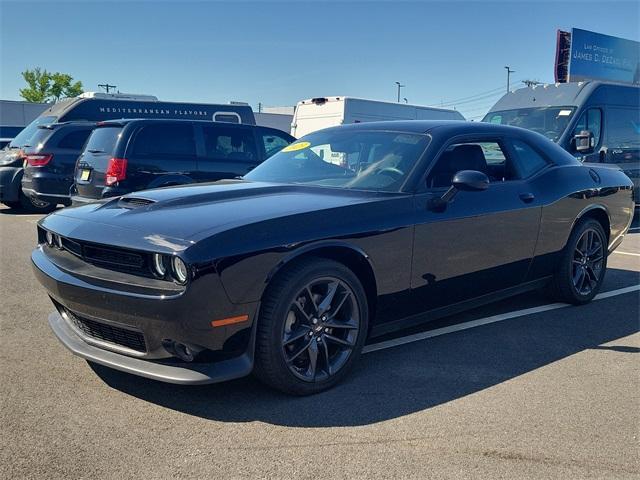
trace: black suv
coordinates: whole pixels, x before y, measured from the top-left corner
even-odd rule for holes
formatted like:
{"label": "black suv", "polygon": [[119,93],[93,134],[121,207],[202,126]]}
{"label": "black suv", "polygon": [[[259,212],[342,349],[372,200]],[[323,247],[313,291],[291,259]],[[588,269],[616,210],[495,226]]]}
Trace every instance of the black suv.
{"label": "black suv", "polygon": [[74,166],[90,134],[95,127],[95,122],[66,122],[40,125],[28,145],[23,147],[24,159],[24,171],[21,183],[23,197],[22,206],[28,210],[44,213],[51,211],[59,204],[67,205],[71,204],[69,191],[73,184]]}
{"label": "black suv", "polygon": [[295,140],[291,135],[276,129],[239,124],[205,121],[150,119],[100,122],[89,138],[82,154],[78,159],[74,176],[75,182],[72,202],[77,204],[145,189],[199,182],[213,181],[242,176],[266,159]]}

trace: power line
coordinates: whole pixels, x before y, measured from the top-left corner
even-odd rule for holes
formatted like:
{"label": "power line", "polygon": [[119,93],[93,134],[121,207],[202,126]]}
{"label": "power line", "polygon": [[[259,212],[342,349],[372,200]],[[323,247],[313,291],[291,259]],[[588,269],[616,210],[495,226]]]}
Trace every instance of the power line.
{"label": "power line", "polygon": [[[471,95],[452,100],[443,101],[438,104],[440,105],[447,105],[455,103],[487,94],[495,92],[499,90],[503,90],[504,87],[499,87],[487,91],[481,92]],[[432,105],[436,105],[435,103]]]}
{"label": "power line", "polygon": [[485,101],[505,94],[502,92],[494,92],[494,93],[481,96],[463,101],[448,103],[444,104],[444,106],[457,106],[466,104],[473,103],[480,101]]}

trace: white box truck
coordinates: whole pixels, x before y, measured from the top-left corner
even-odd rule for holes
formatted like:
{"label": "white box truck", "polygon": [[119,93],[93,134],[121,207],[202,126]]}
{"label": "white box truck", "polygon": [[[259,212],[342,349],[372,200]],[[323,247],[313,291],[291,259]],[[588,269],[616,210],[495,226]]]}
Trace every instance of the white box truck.
{"label": "white box truck", "polygon": [[397,120],[466,120],[459,112],[454,110],[372,100],[340,96],[320,97],[301,101],[297,103],[291,127],[291,135],[297,138],[318,130],[338,125],[365,122]]}

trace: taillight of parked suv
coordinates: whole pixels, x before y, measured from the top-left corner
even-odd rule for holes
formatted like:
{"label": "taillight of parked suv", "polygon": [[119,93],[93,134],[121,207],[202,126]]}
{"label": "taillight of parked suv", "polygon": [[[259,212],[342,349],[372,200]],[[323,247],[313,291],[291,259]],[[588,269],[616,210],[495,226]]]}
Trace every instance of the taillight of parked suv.
{"label": "taillight of parked suv", "polygon": [[49,163],[54,156],[51,154],[41,153],[39,154],[26,154],[24,158],[29,166],[43,166]]}
{"label": "taillight of parked suv", "polygon": [[121,158],[111,158],[108,163],[107,168],[105,174],[105,185],[111,186],[122,180],[126,179],[127,165],[127,159]]}

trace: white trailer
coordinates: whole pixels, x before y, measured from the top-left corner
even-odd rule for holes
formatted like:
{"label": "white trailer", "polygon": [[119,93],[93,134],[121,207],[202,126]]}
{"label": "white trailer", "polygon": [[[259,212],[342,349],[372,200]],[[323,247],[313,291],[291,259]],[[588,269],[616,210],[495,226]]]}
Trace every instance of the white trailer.
{"label": "white trailer", "polygon": [[397,120],[466,120],[459,112],[454,110],[372,100],[349,97],[323,97],[304,100],[297,103],[291,127],[291,135],[298,138],[315,131],[329,127],[347,124],[365,122]]}

